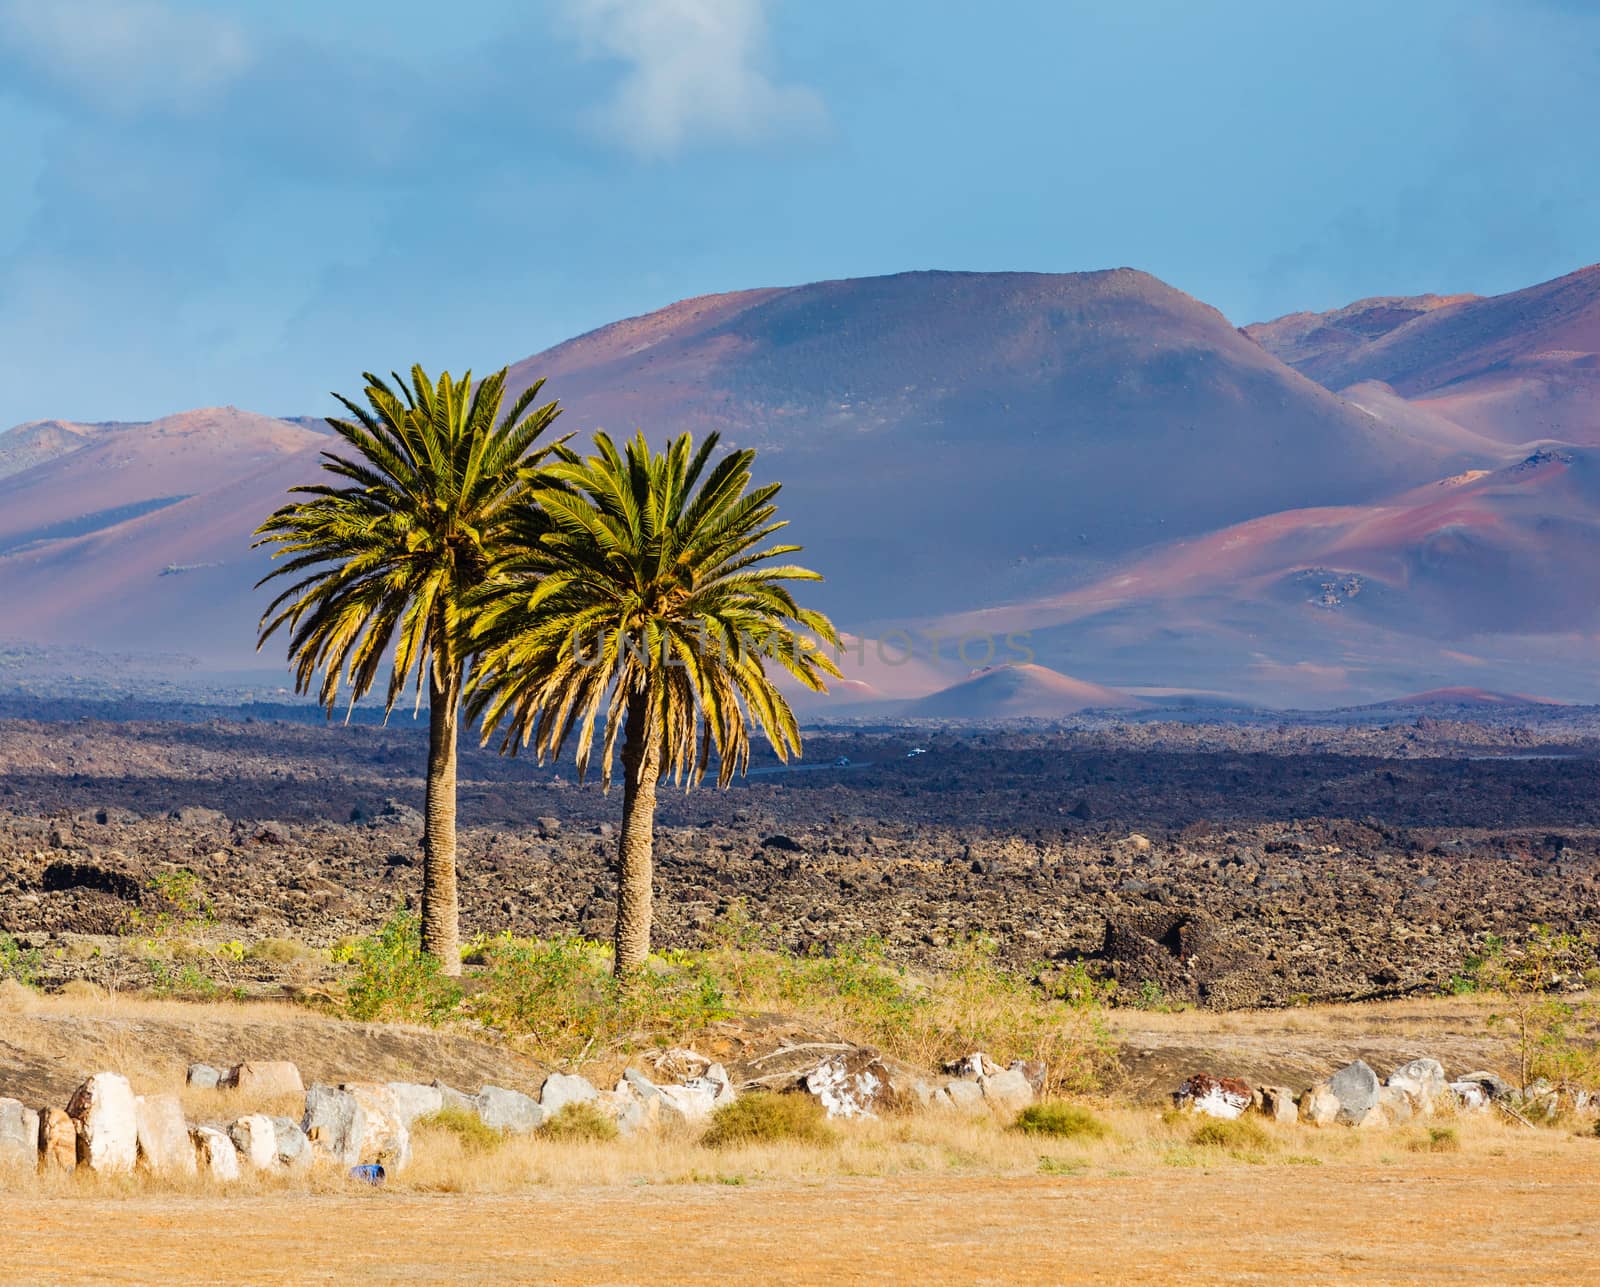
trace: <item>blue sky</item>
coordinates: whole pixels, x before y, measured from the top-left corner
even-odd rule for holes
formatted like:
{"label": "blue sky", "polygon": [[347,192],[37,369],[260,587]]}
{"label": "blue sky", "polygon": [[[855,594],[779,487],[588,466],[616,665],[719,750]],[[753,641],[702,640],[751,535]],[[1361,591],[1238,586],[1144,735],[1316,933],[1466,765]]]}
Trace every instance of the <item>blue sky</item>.
{"label": "blue sky", "polygon": [[277,414],[320,413],[369,366],[495,367],[603,323],[697,293],[920,268],[1074,271],[1129,264],[1149,270],[1243,322],[1377,293],[1513,289],[1600,259],[1600,167],[1593,161],[1593,123],[1600,118],[1600,0],[1170,0],[458,0],[447,7],[405,0],[0,0],[0,371],[0,426],[34,418],[138,418],[223,402]]}

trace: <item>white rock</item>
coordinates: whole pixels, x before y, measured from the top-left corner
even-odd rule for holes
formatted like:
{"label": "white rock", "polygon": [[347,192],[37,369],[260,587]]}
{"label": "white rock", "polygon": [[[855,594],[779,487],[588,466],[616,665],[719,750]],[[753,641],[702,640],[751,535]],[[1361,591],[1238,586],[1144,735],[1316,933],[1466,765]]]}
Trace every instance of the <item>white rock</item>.
{"label": "white rock", "polygon": [[1035,1099],[1034,1089],[1022,1070],[1006,1070],[1001,1072],[981,1078],[979,1084],[984,1099],[992,1111],[1004,1116],[1012,1116],[1033,1103]]}
{"label": "white rock", "polygon": [[231,1182],[239,1179],[241,1175],[239,1153],[227,1135],[220,1131],[207,1127],[196,1127],[190,1133],[197,1170],[201,1175],[218,1182]]}
{"label": "white rock", "polygon": [[1447,1084],[1447,1089],[1455,1095],[1462,1110],[1475,1112],[1488,1110],[1491,1102],[1488,1092],[1481,1083],[1474,1081],[1456,1081]]}
{"label": "white rock", "polygon": [[240,1118],[230,1125],[227,1134],[240,1155],[241,1164],[249,1170],[265,1170],[273,1168],[277,1164],[278,1150],[277,1134],[273,1119],[263,1114],[251,1114]]}
{"label": "white rock", "polygon": [[549,1075],[542,1085],[539,1097],[539,1103],[545,1117],[553,1116],[569,1104],[596,1100],[599,1092],[596,1087],[584,1077],[556,1072]]}
{"label": "white rock", "polygon": [[115,1073],[100,1073],[91,1077],[76,1090],[69,1101],[67,1111],[78,1124],[80,1161],[94,1171],[111,1174],[132,1172],[137,1160],[137,1116],[135,1096],[126,1078]]}
{"label": "white rock", "polygon": [[28,1108],[15,1099],[0,1098],[0,1168],[9,1167],[35,1168],[38,1164],[40,1147],[40,1124],[38,1112]]}
{"label": "white rock", "polygon": [[315,1155],[344,1168],[376,1162],[397,1171],[409,1164],[411,1152],[409,1129],[400,1112],[398,1099],[390,1086],[371,1083],[347,1083],[335,1088],[317,1083],[307,1092],[305,1115],[299,1126]]}
{"label": "white rock", "polygon": [[1408,1095],[1415,1110],[1429,1116],[1435,1111],[1436,1101],[1445,1093],[1446,1081],[1443,1066],[1436,1060],[1429,1058],[1418,1058],[1392,1071],[1384,1084]]}
{"label": "white rock", "polygon": [[1298,1110],[1294,1093],[1290,1088],[1279,1086],[1261,1086],[1256,1088],[1255,1100],[1258,1111],[1263,1115],[1277,1122],[1292,1123],[1298,1119]]}
{"label": "white rock", "polygon": [[476,1109],[481,1120],[487,1125],[511,1133],[528,1134],[536,1130],[542,1123],[544,1114],[539,1102],[522,1093],[495,1086],[483,1086],[475,1100]]}
{"label": "white rock", "polygon": [[400,1082],[392,1082],[387,1084],[394,1097],[396,1113],[408,1128],[418,1119],[438,1113],[444,1106],[444,1093],[441,1087]]}
{"label": "white rock", "polygon": [[223,1088],[236,1090],[240,1095],[256,1099],[263,1099],[303,1094],[305,1089],[299,1070],[293,1062],[281,1061],[248,1061],[233,1067],[223,1076],[219,1083]]}
{"label": "white rock", "polygon": [[140,1096],[136,1101],[137,1143],[139,1163],[144,1168],[156,1174],[194,1175],[196,1171],[195,1150],[179,1099],[174,1095]]}
{"label": "white rock", "polygon": [[982,1089],[976,1080],[961,1079],[949,1082],[943,1089],[945,1096],[952,1107],[961,1112],[972,1114],[982,1113],[986,1108]]}

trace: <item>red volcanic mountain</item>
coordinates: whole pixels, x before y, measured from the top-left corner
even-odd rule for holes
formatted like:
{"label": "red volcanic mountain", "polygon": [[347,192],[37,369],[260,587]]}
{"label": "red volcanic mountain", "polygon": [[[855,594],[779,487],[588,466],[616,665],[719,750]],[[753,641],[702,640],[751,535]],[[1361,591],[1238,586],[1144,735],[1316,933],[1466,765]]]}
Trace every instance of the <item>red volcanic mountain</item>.
{"label": "red volcanic mountain", "polygon": [[1600,264],[1551,281],[1496,297],[1442,296],[1366,300],[1326,314],[1297,314],[1245,328],[1267,351],[1333,390],[1365,381],[1382,381],[1404,397],[1464,427],[1511,444],[1550,439],[1600,446]]}
{"label": "red volcanic mountain", "polygon": [[[758,473],[785,481],[781,505],[807,562],[828,575],[811,597],[853,635],[887,639],[894,626],[943,632],[943,650],[921,641],[909,666],[871,654],[833,705],[926,700],[929,714],[983,718],[1111,705],[1129,688],[1214,690],[1273,702],[1335,704],[1451,685],[1593,697],[1588,643],[1600,625],[1600,433],[1548,442],[1518,409],[1537,394],[1567,417],[1587,369],[1596,269],[1508,297],[1388,299],[1237,331],[1218,312],[1139,271],[1065,275],[918,273],[699,298],[604,328],[516,364],[515,382],[546,376],[568,431],[723,432],[730,443],[759,447]],[[311,426],[223,408],[133,426],[39,422],[0,436],[0,637],[119,651],[184,652],[214,669],[258,667],[253,632],[265,597],[250,587],[268,567],[249,534],[292,485],[314,479],[326,436]],[[965,679],[951,639],[1027,630],[1038,667],[1008,667]]]}
{"label": "red volcanic mountain", "polygon": [[1286,368],[1212,309],[1143,273],[1121,269],[1084,275],[916,273],[694,299],[595,331],[515,365],[514,385],[542,376],[567,409],[565,428],[603,426],[614,434],[720,430],[733,442],[761,449],[761,467],[785,482],[784,507],[811,563],[831,572],[823,605],[856,627],[980,603],[1094,575],[1137,549],[1284,508],[1361,502],[1484,461],[1478,451],[1388,424]]}
{"label": "red volcanic mountain", "polygon": [[269,566],[264,553],[250,550],[252,530],[284,497],[288,487],[311,479],[327,437],[302,427],[230,408],[192,411],[148,424],[82,427],[81,444],[0,479],[0,602],[8,605],[0,636],[42,643],[85,646],[107,652],[178,652],[223,669],[259,664],[254,658],[255,625],[265,600],[250,588]]}

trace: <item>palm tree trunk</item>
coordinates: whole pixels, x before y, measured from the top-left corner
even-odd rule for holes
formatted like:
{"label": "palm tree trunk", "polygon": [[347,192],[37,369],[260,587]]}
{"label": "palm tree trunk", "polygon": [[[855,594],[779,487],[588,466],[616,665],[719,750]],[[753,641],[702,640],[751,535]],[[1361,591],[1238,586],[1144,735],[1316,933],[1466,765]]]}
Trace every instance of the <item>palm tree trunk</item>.
{"label": "palm tree trunk", "polygon": [[457,749],[460,694],[460,672],[451,675],[443,688],[430,676],[430,720],[425,819],[422,909],[422,949],[439,960],[442,972],[453,977],[461,973],[456,863]]}
{"label": "palm tree trunk", "polygon": [[623,753],[624,783],[624,818],[619,844],[618,910],[615,934],[614,973],[623,979],[643,967],[649,954],[652,916],[653,872],[653,822],[660,769],[659,739],[654,735],[647,695],[637,694],[629,698]]}

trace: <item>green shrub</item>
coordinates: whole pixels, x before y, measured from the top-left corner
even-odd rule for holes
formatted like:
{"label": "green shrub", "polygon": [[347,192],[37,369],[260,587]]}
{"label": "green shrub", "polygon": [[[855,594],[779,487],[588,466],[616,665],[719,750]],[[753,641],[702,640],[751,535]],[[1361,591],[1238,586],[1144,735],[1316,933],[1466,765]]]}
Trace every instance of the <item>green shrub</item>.
{"label": "green shrub", "polygon": [[1225,1148],[1233,1151],[1262,1150],[1271,1148],[1274,1144],[1273,1138],[1261,1124],[1250,1118],[1242,1117],[1234,1120],[1212,1119],[1198,1126],[1190,1135],[1190,1143],[1196,1146]]}
{"label": "green shrub", "polygon": [[566,1104],[540,1128],[543,1135],[553,1140],[606,1142],[617,1139],[619,1133],[617,1123],[591,1102],[581,1101]]}
{"label": "green shrub", "polygon": [[415,1129],[454,1135],[468,1153],[485,1153],[500,1147],[504,1139],[502,1132],[484,1123],[476,1113],[464,1108],[447,1106],[434,1113],[420,1118],[415,1122]]}
{"label": "green shrub", "polygon": [[1460,1139],[1457,1131],[1451,1127],[1429,1127],[1426,1136],[1412,1141],[1409,1147],[1415,1152],[1433,1152],[1440,1153],[1460,1151]]}
{"label": "green shrub", "polygon": [[710,1148],[732,1147],[749,1144],[791,1141],[817,1145],[832,1144],[835,1138],[820,1105],[807,1094],[751,1093],[715,1110],[701,1143]]}
{"label": "green shrub", "polygon": [[38,949],[23,948],[11,934],[0,934],[0,978],[11,978],[28,987],[34,987],[38,983],[42,954]]}
{"label": "green shrub", "polygon": [[347,989],[347,1009],[353,1018],[364,1020],[397,1020],[438,1024],[455,1012],[463,996],[458,983],[441,973],[440,963],[421,949],[419,917],[403,911],[394,915],[374,936],[358,939],[346,953],[355,973]]}
{"label": "green shrub", "polygon": [[1109,1134],[1109,1128],[1103,1120],[1080,1106],[1058,1101],[1044,1101],[1024,1108],[1015,1120],[1011,1128],[1026,1134],[1065,1138],[1101,1139]]}

